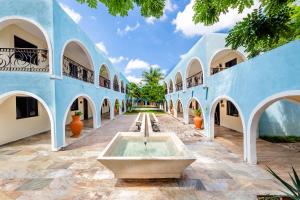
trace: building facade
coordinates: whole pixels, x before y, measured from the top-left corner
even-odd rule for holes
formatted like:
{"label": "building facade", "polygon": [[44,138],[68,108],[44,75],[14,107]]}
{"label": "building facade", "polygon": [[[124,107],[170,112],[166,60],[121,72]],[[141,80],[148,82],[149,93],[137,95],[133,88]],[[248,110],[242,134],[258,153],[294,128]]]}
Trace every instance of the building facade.
{"label": "building facade", "polygon": [[67,145],[67,128],[73,114],[77,111],[83,112],[81,119],[86,121],[90,128],[99,128],[105,119],[112,119],[117,115],[126,112],[126,88],[128,81],[112,64],[106,55],[101,52],[83,31],[79,27],[61,8],[55,0],[31,0],[25,1],[19,0],[1,2],[0,13],[0,78],[1,82],[0,91],[0,124],[2,128],[0,132],[0,145],[43,132],[49,132],[51,138],[52,150],[59,150]]}

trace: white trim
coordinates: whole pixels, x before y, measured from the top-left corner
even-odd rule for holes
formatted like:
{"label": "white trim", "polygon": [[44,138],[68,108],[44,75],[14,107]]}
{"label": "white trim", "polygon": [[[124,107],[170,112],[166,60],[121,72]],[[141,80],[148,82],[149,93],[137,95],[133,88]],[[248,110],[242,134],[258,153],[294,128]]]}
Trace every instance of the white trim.
{"label": "white trim", "polygon": [[[100,74],[102,67],[106,68],[106,70],[108,74],[108,80],[111,80],[109,67],[108,66],[108,65],[104,63],[100,65],[98,77],[100,76]],[[100,88],[99,77],[98,79],[98,85]]]}
{"label": "white trim", "polygon": [[[190,70],[191,65],[194,60],[197,60],[199,63],[201,68],[203,80],[203,86],[206,82],[206,78],[205,74],[204,67],[202,60],[197,56],[193,56],[195,57],[190,58],[187,65],[185,72],[185,83],[187,78],[188,78],[187,75],[188,77],[188,73]],[[186,87],[187,89],[187,86]]]}
{"label": "white trim", "polygon": [[[168,90],[169,90],[168,94],[170,94],[177,92],[175,91],[176,89],[174,87],[174,82],[172,78],[169,78],[171,79],[167,82],[169,82],[168,86]],[[174,92],[170,93],[169,87],[170,89],[171,82],[172,83],[172,87],[173,91]]]}
{"label": "white trim", "polygon": [[53,67],[53,50],[51,40],[47,32],[43,27],[42,25],[35,21],[31,19],[21,16],[15,15],[11,15],[13,16],[9,16],[1,18],[0,19],[0,23],[2,23],[6,21],[13,20],[22,20],[26,22],[30,23],[38,28],[42,33],[46,41],[48,49],[49,55],[49,73],[50,75],[54,75],[53,72],[54,72]]}
{"label": "white trim", "polygon": [[282,92],[269,96],[261,101],[257,105],[252,111],[249,118],[248,123],[247,132],[248,137],[247,139],[249,148],[247,157],[250,164],[256,164],[257,162],[256,141],[258,124],[260,119],[261,114],[265,111],[265,109],[269,107],[270,105],[279,100],[285,98],[289,96],[300,96],[300,90],[288,90],[290,91],[286,91]]}
{"label": "white trim", "polygon": [[79,39],[73,38],[68,40],[64,43],[62,50],[61,48],[60,66],[61,65],[60,67],[61,71],[61,77],[63,80],[63,59],[65,51],[67,46],[72,42],[76,43],[85,53],[89,61],[92,65],[92,69],[91,69],[94,73],[94,84],[96,83],[95,80],[96,76],[95,75],[95,67],[94,62],[89,50],[88,49]]}
{"label": "white trim", "polygon": [[217,54],[218,54],[223,51],[229,50],[234,51],[238,54],[243,57],[244,61],[243,62],[247,60],[247,57],[244,52],[239,51],[241,50],[236,50],[226,47],[224,48],[222,48],[215,51],[210,58],[209,62],[208,63],[208,69],[207,76],[209,77],[211,76],[210,72],[211,74],[211,65],[213,60]]}
{"label": "white trim", "polygon": [[183,115],[184,113],[184,107],[182,102],[184,102],[180,99],[182,98],[177,98],[176,103],[174,115],[174,118],[175,116],[178,120],[178,104],[180,101],[182,109],[183,111]]}
{"label": "white trim", "polygon": [[108,101],[108,102],[110,109],[110,113],[109,111],[110,116],[109,117],[111,121],[113,119],[112,110],[113,110],[112,107],[111,101],[108,96],[106,96],[102,98],[100,106],[100,128],[102,125],[102,107],[105,99],[109,100]]}
{"label": "white trim", "polygon": [[244,161],[247,161],[247,137],[246,126],[244,116],[240,107],[235,101],[234,99],[226,95],[222,95],[214,99],[214,101],[212,101],[209,114],[209,127],[208,134],[209,138],[213,140],[214,138],[214,115],[216,107],[220,100],[225,99],[223,100],[227,100],[234,104],[234,105],[237,109],[239,114],[239,116],[241,119],[242,124],[243,128],[243,155]]}
{"label": "white trim", "polygon": [[177,79],[177,78],[179,74],[181,78],[182,88],[183,86],[182,90],[184,90],[184,89],[183,85],[184,87],[183,83],[184,85],[183,78],[181,71],[178,71],[175,76],[175,92],[179,92],[180,91],[176,91]]}
{"label": "white trim", "polygon": [[54,131],[55,127],[54,119],[51,111],[46,102],[40,97],[35,94],[31,93],[32,92],[23,91],[15,90],[17,91],[13,91],[7,92],[5,93],[0,95],[0,99],[4,98],[8,98],[12,96],[15,96],[19,94],[29,96],[34,98],[38,100],[43,106],[47,112],[48,116],[50,120],[51,128],[50,133],[51,131],[51,145],[52,151],[57,151],[57,148],[55,146],[56,141],[55,140],[55,135]]}
{"label": "white trim", "polygon": [[96,107],[94,102],[91,97],[90,97],[86,94],[82,93],[77,95],[71,100],[71,103],[67,106],[67,110],[66,110],[64,115],[62,127],[63,133],[63,147],[65,147],[67,146],[66,141],[65,126],[67,118],[67,116],[70,110],[70,108],[74,101],[80,97],[86,98],[91,105],[91,107],[93,114],[93,127],[94,129],[97,128],[97,118]]}

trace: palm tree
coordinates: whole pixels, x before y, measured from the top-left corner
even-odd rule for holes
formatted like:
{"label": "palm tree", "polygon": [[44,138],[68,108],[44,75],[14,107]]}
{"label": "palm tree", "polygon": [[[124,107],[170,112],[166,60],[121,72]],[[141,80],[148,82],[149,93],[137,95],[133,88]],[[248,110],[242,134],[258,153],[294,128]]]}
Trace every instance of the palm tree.
{"label": "palm tree", "polygon": [[164,76],[160,69],[158,68],[156,68],[150,67],[149,73],[148,71],[144,71],[142,75],[143,79],[143,80],[146,84],[155,83],[153,84],[158,84],[160,80],[162,80]]}

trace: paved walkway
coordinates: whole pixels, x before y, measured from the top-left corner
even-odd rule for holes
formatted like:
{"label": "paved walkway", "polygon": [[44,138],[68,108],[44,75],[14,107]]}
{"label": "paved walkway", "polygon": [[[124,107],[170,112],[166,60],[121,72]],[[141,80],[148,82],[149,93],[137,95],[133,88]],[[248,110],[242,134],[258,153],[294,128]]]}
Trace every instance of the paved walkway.
{"label": "paved walkway", "polygon": [[210,142],[200,136],[198,131],[194,130],[191,125],[185,125],[168,115],[158,115],[163,131],[176,131],[198,160],[185,170],[181,179],[161,180],[146,180],[142,181],[132,180],[118,180],[114,178],[112,173],[95,159],[118,131],[127,131],[134,121],[136,115],[121,116],[100,128],[78,142],[69,146],[65,151],[55,152],[49,151],[49,137],[46,133],[35,136],[4,146],[0,148],[0,199],[42,199],[60,199],[64,200],[71,199],[129,199],[158,200],[162,199],[173,200],[191,200],[195,199],[212,200],[256,200],[256,194],[277,194],[280,187],[265,170],[257,166],[248,165],[242,162],[238,155],[230,151],[223,145],[217,142]]}

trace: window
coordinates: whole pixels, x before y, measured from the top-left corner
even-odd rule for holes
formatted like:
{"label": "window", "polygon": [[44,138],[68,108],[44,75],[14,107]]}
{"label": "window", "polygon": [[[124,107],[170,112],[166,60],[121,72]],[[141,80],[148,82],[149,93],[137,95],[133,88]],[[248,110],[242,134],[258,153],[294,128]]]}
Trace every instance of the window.
{"label": "window", "polygon": [[106,98],[104,101],[104,105],[107,106],[108,103]]}
{"label": "window", "polygon": [[75,111],[79,110],[78,103],[78,99],[76,99],[71,106],[71,111]]}
{"label": "window", "polygon": [[228,68],[229,68],[237,64],[237,59],[235,59],[237,58],[233,59],[225,63],[225,67]]}
{"label": "window", "polygon": [[38,116],[38,104],[37,100],[31,97],[16,97],[16,118],[19,119],[33,117]]}
{"label": "window", "polygon": [[16,36],[14,36],[14,46],[16,50],[15,51],[15,59],[21,60],[35,65],[38,65],[37,47],[37,46],[20,38]]}
{"label": "window", "polygon": [[238,111],[234,105],[235,104],[233,104],[229,101],[227,101],[227,115],[234,116],[234,117],[238,117],[239,116]]}

